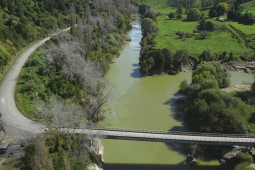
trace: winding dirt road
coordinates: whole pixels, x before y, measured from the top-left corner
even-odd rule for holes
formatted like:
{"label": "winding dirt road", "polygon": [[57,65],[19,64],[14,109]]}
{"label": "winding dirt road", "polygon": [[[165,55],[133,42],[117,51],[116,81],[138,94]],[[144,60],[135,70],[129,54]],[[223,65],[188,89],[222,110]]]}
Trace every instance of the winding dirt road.
{"label": "winding dirt road", "polygon": [[[46,41],[50,39],[51,36],[40,41],[22,53],[15,62],[6,75],[4,79],[0,88],[0,113],[2,114],[1,123],[2,126],[7,133],[11,133],[15,131],[15,134],[19,134],[21,138],[26,139],[31,138],[35,135],[41,134],[42,133],[41,129],[43,128],[43,124],[37,123],[25,117],[18,109],[15,103],[15,98],[14,98],[17,81],[23,66],[26,61],[29,57],[32,52],[36,50],[39,46],[43,45]],[[67,28],[57,33],[52,35],[52,36],[68,30],[71,28]]]}

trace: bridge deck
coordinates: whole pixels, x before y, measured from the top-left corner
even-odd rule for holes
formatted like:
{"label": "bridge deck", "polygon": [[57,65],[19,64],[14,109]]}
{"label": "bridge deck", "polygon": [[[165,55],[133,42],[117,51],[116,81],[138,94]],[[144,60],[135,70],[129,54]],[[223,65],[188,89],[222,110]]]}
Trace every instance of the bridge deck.
{"label": "bridge deck", "polygon": [[147,131],[141,132],[132,131],[114,130],[106,130],[106,128],[102,129],[103,130],[95,129],[85,129],[79,128],[81,129],[60,128],[59,130],[62,132],[68,133],[91,134],[99,134],[106,137],[108,139],[130,140],[143,141],[161,142],[180,143],[194,144],[211,145],[230,145],[251,146],[255,146],[255,138],[251,135],[252,136],[246,135],[227,135],[227,136],[223,134],[211,134],[208,136],[206,136],[201,133],[196,133],[197,135],[193,134],[195,133],[180,132],[176,134],[168,133],[161,133],[145,132]]}

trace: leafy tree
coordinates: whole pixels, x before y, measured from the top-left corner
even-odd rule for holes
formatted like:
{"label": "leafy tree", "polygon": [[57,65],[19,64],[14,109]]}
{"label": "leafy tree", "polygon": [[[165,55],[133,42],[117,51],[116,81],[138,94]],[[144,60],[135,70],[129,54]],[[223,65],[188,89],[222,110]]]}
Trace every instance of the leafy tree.
{"label": "leafy tree", "polygon": [[43,23],[43,27],[45,27],[47,29],[53,29],[53,30],[57,28],[57,20],[54,16],[50,16],[42,19]]}
{"label": "leafy tree", "polygon": [[200,11],[196,8],[192,8],[187,14],[187,19],[192,20],[199,20],[200,19],[202,15]]}
{"label": "leafy tree", "polygon": [[226,12],[228,6],[226,2],[221,2],[219,5],[223,7]]}
{"label": "leafy tree", "polygon": [[175,17],[178,19],[182,19],[182,15],[180,14],[179,14]]}
{"label": "leafy tree", "polygon": [[194,131],[198,131],[212,133],[246,133],[247,131],[246,119],[245,118],[246,115],[243,116],[244,112],[247,114],[244,103],[242,103],[240,99],[232,97],[226,93],[216,89],[208,89],[200,92],[195,102],[188,107],[185,119],[189,128]]}
{"label": "leafy tree", "polygon": [[177,10],[177,14],[183,14],[183,7],[180,3],[177,8],[179,8]]}
{"label": "leafy tree", "polygon": [[11,54],[9,53],[5,47],[0,44],[0,66],[4,66],[9,64],[11,58]]}
{"label": "leafy tree", "polygon": [[168,17],[171,18],[175,18],[175,14],[172,12],[171,11],[169,15],[168,13]]}
{"label": "leafy tree", "polygon": [[220,88],[228,87],[230,84],[230,75],[228,71],[222,67],[219,63],[214,62],[212,63],[206,63],[200,66],[194,71],[193,72],[192,77],[198,75],[204,71],[209,71],[214,77],[217,81]]}
{"label": "leafy tree", "polygon": [[210,33],[206,31],[200,31],[199,35],[197,36],[201,39],[204,39],[210,36]]}
{"label": "leafy tree", "polygon": [[151,35],[155,37],[156,35],[157,37],[158,31],[159,31],[157,26],[155,22],[151,19],[149,18],[145,18],[144,20],[143,18],[142,25],[142,30],[143,36],[145,36],[149,33]]}
{"label": "leafy tree", "polygon": [[242,152],[238,153],[236,157],[236,161],[239,163],[244,162],[249,162],[250,164],[253,163],[253,159],[251,155],[247,152],[243,153],[245,152]]}
{"label": "leafy tree", "polygon": [[214,30],[214,26],[213,22],[209,21],[207,22],[206,22],[205,26],[205,30],[208,31],[213,31]]}
{"label": "leafy tree", "polygon": [[204,30],[205,28],[206,21],[203,17],[200,22],[199,28],[201,29],[199,30]]}
{"label": "leafy tree", "polygon": [[216,10],[212,10],[212,8],[209,12],[209,17],[212,18],[216,17],[217,15],[217,14]]}

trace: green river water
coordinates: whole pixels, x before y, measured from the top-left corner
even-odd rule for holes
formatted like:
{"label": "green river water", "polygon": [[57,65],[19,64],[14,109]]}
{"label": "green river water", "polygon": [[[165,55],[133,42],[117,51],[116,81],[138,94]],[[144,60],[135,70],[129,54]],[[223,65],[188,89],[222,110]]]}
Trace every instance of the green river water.
{"label": "green river water", "polygon": [[[120,97],[112,107],[119,117],[116,119],[107,119],[100,123],[100,125],[108,127],[130,128],[141,129],[163,130],[186,131],[181,118],[176,114],[175,107],[176,106],[175,101],[183,96],[175,94],[181,81],[187,79],[189,83],[191,80],[191,72],[180,73],[177,75],[170,75],[142,77],[141,73],[139,71],[139,59],[140,47],[139,43],[142,37],[141,32],[141,28],[139,22],[134,22],[133,27],[137,28],[128,33],[132,41],[125,46],[119,58],[115,59],[110,69],[107,74],[107,78],[114,84]],[[185,154],[187,154],[183,144],[174,144],[155,142],[149,142],[131,141],[103,139],[104,153],[103,157],[105,162],[104,170],[151,170],[157,169],[186,170],[191,169],[206,170],[210,169],[215,170],[220,170],[218,160],[214,159],[207,161],[198,160],[198,167],[191,167],[185,164]],[[232,84],[240,84],[244,81],[253,82],[253,76],[249,74],[234,72],[232,72]]]}

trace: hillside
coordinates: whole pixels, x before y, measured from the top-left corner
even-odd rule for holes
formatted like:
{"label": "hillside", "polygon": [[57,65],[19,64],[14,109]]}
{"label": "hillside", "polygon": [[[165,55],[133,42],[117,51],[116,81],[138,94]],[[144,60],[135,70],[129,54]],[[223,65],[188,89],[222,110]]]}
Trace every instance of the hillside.
{"label": "hillside", "polygon": [[[13,57],[19,50],[33,42],[45,37],[55,30],[64,28],[69,26],[69,0],[28,0],[24,1],[12,0],[1,0],[0,3],[0,68],[0,81],[8,69],[8,65],[9,65]],[[83,0],[79,1],[74,1],[75,7],[79,13],[80,17],[85,17],[85,9],[81,6],[85,6],[87,0]]]}

